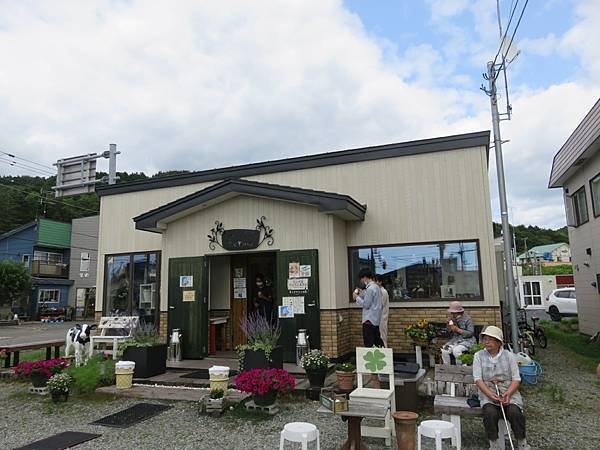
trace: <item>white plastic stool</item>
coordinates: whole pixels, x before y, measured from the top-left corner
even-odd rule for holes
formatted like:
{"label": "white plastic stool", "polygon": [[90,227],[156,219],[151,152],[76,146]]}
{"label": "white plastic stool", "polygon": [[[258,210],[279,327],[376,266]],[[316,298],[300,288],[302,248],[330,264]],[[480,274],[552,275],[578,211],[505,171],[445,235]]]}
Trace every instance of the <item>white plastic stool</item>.
{"label": "white plastic stool", "polygon": [[308,442],[316,441],[316,450],[320,450],[320,433],[316,426],[312,424],[303,422],[294,422],[286,424],[280,434],[281,435],[280,442],[280,450],[284,450],[284,444],[285,440],[292,442],[302,443],[302,450],[308,450]]}
{"label": "white plastic stool", "polygon": [[448,438],[455,439],[457,450],[460,450],[460,440],[458,439],[456,426],[450,422],[438,420],[429,420],[421,422],[418,428],[418,436],[417,440],[418,446],[418,450],[421,450],[421,436],[425,436],[430,438],[434,438],[436,442],[436,450],[442,450],[442,440]]}

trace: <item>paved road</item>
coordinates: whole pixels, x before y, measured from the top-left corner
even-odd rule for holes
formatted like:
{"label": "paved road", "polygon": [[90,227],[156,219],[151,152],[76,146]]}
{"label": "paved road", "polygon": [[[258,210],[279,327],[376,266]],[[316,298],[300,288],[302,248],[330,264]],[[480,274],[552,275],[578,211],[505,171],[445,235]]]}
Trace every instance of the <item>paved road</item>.
{"label": "paved road", "polygon": [[4,326],[0,327],[0,348],[4,345],[23,344],[31,342],[36,342],[48,340],[56,340],[65,338],[67,330],[79,322],[69,322],[49,324],[43,324],[39,322],[33,322],[24,324],[17,326]]}

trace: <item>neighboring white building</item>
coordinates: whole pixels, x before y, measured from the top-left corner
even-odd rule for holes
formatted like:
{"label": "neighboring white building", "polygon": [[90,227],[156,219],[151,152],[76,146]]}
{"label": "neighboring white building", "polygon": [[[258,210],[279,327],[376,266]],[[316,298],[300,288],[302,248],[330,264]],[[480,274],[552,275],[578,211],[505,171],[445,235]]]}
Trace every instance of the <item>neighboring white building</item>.
{"label": "neighboring white building", "polygon": [[571,253],[569,244],[565,243],[556,243],[554,244],[542,245],[534,247],[523,253],[517,257],[519,264],[525,264],[534,262],[539,262],[543,265],[547,263],[562,263],[567,264],[571,263]]}
{"label": "neighboring white building", "polygon": [[557,153],[554,158],[548,188],[563,188],[563,194],[573,263],[580,330],[584,333],[592,335],[600,330],[600,160],[600,100],[598,100]]}

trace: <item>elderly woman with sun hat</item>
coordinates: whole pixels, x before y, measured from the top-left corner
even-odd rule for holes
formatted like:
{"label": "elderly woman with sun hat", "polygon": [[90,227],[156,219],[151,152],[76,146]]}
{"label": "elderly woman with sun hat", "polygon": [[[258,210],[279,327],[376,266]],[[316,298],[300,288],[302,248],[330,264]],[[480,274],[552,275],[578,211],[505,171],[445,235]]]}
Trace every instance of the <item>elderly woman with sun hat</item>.
{"label": "elderly woman with sun hat", "polygon": [[476,344],[476,340],[474,336],[474,326],[473,321],[470,316],[466,313],[460,302],[454,301],[450,303],[448,311],[452,316],[448,323],[448,328],[451,334],[450,340],[441,348],[442,359],[444,364],[451,364],[451,354],[455,357],[457,366],[462,364],[459,358],[462,354]]}
{"label": "elderly woman with sun hat", "polygon": [[521,379],[517,362],[512,352],[503,349],[503,333],[501,329],[495,326],[488,326],[480,335],[485,348],[474,355],[473,366],[473,378],[479,390],[479,398],[483,412],[483,421],[489,443],[489,450],[499,450],[502,446],[500,440],[505,438],[499,435],[498,421],[504,420],[504,413],[517,440],[518,450],[531,450],[526,441],[525,428],[525,418],[523,414],[523,399],[518,390]]}

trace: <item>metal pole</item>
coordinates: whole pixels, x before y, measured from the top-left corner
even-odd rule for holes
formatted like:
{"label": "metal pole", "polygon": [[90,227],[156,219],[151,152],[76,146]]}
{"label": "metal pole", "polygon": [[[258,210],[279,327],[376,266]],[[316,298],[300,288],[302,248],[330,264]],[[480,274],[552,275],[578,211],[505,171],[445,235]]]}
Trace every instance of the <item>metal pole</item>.
{"label": "metal pole", "polygon": [[501,215],[505,266],[505,274],[507,293],[510,309],[510,320],[513,351],[516,353],[520,351],[518,340],[518,330],[516,314],[517,310],[514,276],[511,257],[512,239],[509,222],[503,162],[501,134],[500,133],[500,121],[497,102],[496,81],[496,72],[493,62],[489,62],[487,66],[489,82],[489,91],[493,126],[494,140],[494,148],[495,152],[499,194]]}
{"label": "metal pole", "polygon": [[109,147],[109,180],[108,184],[111,185],[116,183],[116,159],[117,153],[116,148],[116,144],[110,144]]}

